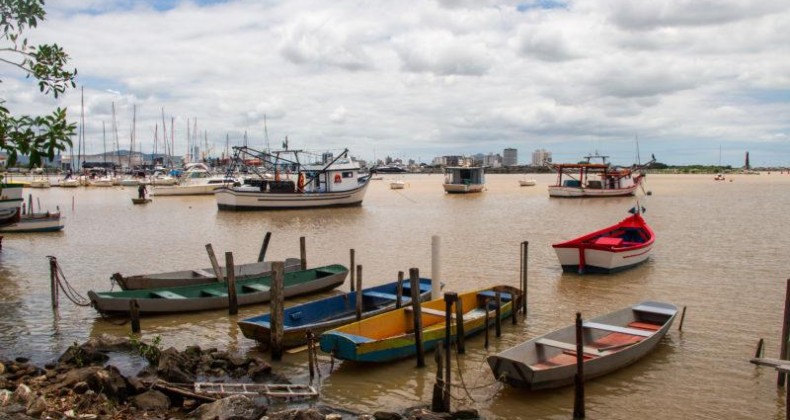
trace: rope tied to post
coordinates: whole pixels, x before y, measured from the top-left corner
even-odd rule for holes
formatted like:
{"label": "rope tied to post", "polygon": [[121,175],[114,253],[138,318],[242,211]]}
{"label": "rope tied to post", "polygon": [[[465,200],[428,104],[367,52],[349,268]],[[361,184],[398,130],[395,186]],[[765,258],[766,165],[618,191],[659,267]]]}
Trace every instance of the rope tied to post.
{"label": "rope tied to post", "polygon": [[70,301],[78,306],[86,307],[91,305],[90,301],[87,297],[83,296],[75,289],[71,285],[66,278],[61,267],[57,261],[57,258],[53,256],[47,256],[50,262],[50,267],[54,274],[56,285]]}

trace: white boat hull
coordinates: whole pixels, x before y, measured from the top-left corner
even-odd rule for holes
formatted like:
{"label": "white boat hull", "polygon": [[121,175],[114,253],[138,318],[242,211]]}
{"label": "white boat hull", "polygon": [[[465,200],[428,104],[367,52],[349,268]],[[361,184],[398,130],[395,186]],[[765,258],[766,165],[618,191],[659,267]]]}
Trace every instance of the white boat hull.
{"label": "white boat hull", "polygon": [[192,195],[213,195],[216,189],[222,186],[222,184],[204,184],[202,185],[184,185],[162,186],[156,186],[152,188],[152,196],[169,196]]}
{"label": "white boat hull", "polygon": [[519,182],[520,186],[534,186],[536,185],[536,181],[534,180],[520,180]]}
{"label": "white boat hull", "polygon": [[580,253],[584,252],[584,266],[583,271],[586,273],[593,273],[597,272],[608,273],[624,270],[647,261],[652,251],[652,244],[645,247],[619,252],[614,252],[605,250],[570,248],[555,248],[556,253],[560,263],[564,271],[578,272],[580,264]]}
{"label": "white boat hull", "polygon": [[369,182],[365,181],[363,185],[355,189],[337,192],[297,193],[276,193],[253,191],[249,188],[236,188],[222,187],[214,191],[218,207],[221,210],[249,210],[282,209],[314,208],[352,206],[361,205]]}
{"label": "white boat hull", "polygon": [[549,196],[554,197],[603,197],[626,196],[634,195],[639,185],[635,184],[628,187],[615,189],[595,189],[578,187],[554,186],[548,186]]}
{"label": "white boat hull", "polygon": [[484,184],[450,184],[444,183],[444,190],[448,193],[473,193],[482,192],[484,188]]}
{"label": "white boat hull", "polygon": [[53,232],[62,230],[64,227],[59,213],[37,213],[30,215],[22,215],[18,221],[4,226],[0,226],[0,232],[5,233],[41,232]]}

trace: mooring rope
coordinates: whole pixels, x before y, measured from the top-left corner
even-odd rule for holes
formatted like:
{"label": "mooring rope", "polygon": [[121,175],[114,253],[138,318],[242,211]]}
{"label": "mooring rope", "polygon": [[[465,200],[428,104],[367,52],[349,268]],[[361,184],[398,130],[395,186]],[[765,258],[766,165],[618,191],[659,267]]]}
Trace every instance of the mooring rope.
{"label": "mooring rope", "polygon": [[90,306],[90,301],[87,297],[83,296],[75,289],[71,285],[68,281],[61,267],[57,261],[57,258],[53,256],[47,256],[51,263],[56,268],[55,277],[58,288],[63,291],[64,295],[72,302],[78,306],[82,306],[85,307]]}

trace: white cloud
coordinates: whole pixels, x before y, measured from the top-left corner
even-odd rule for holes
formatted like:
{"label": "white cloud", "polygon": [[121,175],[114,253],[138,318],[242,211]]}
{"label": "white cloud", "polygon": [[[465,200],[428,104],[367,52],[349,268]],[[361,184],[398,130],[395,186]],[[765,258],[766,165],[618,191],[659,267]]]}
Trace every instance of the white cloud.
{"label": "white cloud", "polygon": [[[272,144],[288,135],[292,145],[302,148],[351,148],[351,153],[370,158],[374,152],[429,160],[433,155],[486,152],[516,146],[522,158],[537,147],[553,148],[557,157],[571,160],[591,150],[593,137],[600,148],[626,149],[637,132],[643,152],[655,151],[660,160],[682,162],[697,159],[686,143],[747,149],[758,162],[761,148],[777,157],[776,146],[790,134],[787,119],[790,108],[790,50],[785,33],[790,23],[790,4],[725,0],[653,2],[624,0],[558,3],[549,1],[526,3],[460,0],[381,2],[292,0],[287,2],[229,1],[201,6],[185,0],[164,11],[137,2],[102,0],[47,3],[48,18],[28,34],[33,42],[56,42],[67,50],[85,88],[86,138],[95,150],[102,148],[102,122],[110,130],[114,103],[119,137],[128,142],[133,108],[137,108],[137,133],[145,151],[152,148],[155,129],[162,139],[162,109],[169,129],[172,117],[177,153],[186,149],[186,123],[197,118],[198,130],[224,149],[226,135],[237,145],[246,130],[250,142],[262,142],[265,118]],[[46,114],[56,106],[69,106],[69,116],[77,123],[80,113],[79,89],[57,101],[39,94],[33,83],[6,71],[0,93],[14,112]],[[620,157],[627,162],[634,155],[630,149]]]}

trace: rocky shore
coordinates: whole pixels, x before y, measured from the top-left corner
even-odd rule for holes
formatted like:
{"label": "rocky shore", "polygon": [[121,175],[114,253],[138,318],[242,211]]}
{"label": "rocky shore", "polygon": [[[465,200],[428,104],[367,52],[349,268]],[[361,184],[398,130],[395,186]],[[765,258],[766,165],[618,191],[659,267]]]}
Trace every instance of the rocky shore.
{"label": "rocky shore", "polygon": [[[243,395],[222,396],[195,393],[193,387],[195,381],[218,382],[288,384],[288,379],[276,374],[265,360],[253,357],[242,357],[213,349],[202,349],[194,345],[182,351],[171,348],[162,351],[156,344],[147,344],[132,339],[104,336],[71,346],[57,361],[38,367],[22,357],[0,362],[0,420],[55,419],[107,420],[172,419],[190,418],[204,420],[251,420],[388,419],[474,419],[480,417],[473,409],[451,413],[436,413],[422,407],[413,408],[401,413],[382,411],[366,414],[355,413],[327,406],[302,402],[296,407],[285,404],[273,404]],[[133,376],[125,376],[115,366],[108,364],[108,352],[124,352],[146,358],[149,364]]]}

